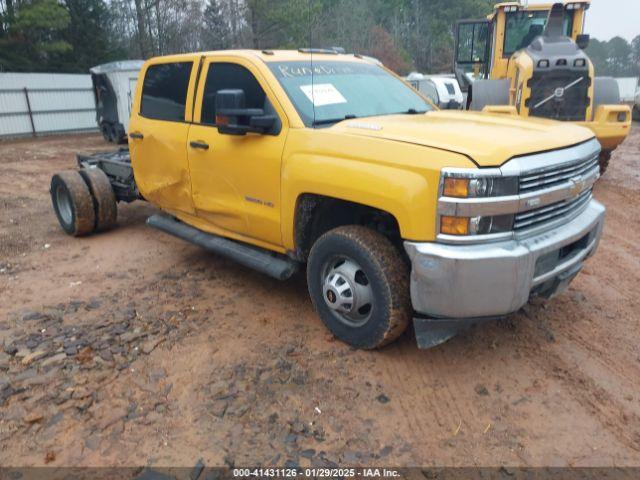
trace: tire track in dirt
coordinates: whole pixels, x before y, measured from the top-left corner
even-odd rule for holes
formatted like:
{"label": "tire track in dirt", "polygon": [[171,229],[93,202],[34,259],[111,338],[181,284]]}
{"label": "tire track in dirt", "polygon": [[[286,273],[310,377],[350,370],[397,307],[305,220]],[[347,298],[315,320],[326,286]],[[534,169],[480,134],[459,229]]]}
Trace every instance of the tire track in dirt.
{"label": "tire track in dirt", "polygon": [[[406,410],[404,414],[408,423],[414,423],[418,425],[424,438],[433,434],[433,425],[427,420],[431,417],[441,430],[453,432],[462,417],[457,405],[445,388],[447,382],[442,382],[438,372],[443,366],[441,356],[437,350],[422,352],[407,348],[404,348],[399,354],[404,370],[413,381],[418,395],[418,399],[411,398],[411,408]],[[389,364],[393,369],[386,369],[388,381],[400,389],[403,385],[397,385],[399,377],[396,362]],[[433,384],[426,383],[426,379],[433,379]]]}
{"label": "tire track in dirt", "polygon": [[629,387],[632,389],[636,380],[640,377],[640,367],[637,366],[630,362],[626,364],[626,368],[631,368],[631,372],[626,371],[620,365],[620,363],[615,362],[610,358],[610,354],[616,347],[607,343],[608,348],[604,349],[597,347],[582,336],[578,331],[572,329],[560,330],[560,332],[563,336],[572,343],[581,347],[587,352],[590,353],[589,358],[590,361],[595,361],[610,372],[608,374],[613,374],[624,379]]}
{"label": "tire track in dirt", "polygon": [[[603,427],[615,436],[621,443],[637,452],[640,452],[640,415],[630,411],[595,380],[581,369],[579,365],[564,359],[561,354],[557,353],[555,348],[546,348],[539,344],[528,344],[521,347],[522,351],[532,363],[545,372],[545,377],[557,379],[564,385],[569,396],[593,415]],[[630,425],[634,425],[634,430],[630,431]],[[545,353],[541,354],[543,348]]]}

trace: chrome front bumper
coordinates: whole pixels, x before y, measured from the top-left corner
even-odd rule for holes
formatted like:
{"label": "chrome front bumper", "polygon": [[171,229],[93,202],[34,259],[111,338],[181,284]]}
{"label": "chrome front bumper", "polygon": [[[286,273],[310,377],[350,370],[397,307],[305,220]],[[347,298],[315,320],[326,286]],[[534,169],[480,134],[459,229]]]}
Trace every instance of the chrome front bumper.
{"label": "chrome front bumper", "polygon": [[414,310],[420,314],[438,318],[461,319],[502,316],[516,311],[525,304],[532,294],[550,296],[565,288],[582,266],[582,261],[594,253],[602,233],[605,209],[599,202],[591,199],[586,209],[568,223],[539,234],[505,241],[471,245],[451,245],[440,243],[427,243],[405,242],[404,245],[412,264],[411,281],[411,297]]}

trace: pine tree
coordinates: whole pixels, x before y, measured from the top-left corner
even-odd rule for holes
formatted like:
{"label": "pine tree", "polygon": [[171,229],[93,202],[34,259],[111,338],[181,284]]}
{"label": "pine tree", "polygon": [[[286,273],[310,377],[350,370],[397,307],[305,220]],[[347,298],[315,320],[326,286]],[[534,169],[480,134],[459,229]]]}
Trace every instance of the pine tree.
{"label": "pine tree", "polygon": [[230,44],[230,28],[219,1],[217,0],[208,0],[203,15],[203,47],[208,50],[217,50],[229,48]]}
{"label": "pine tree", "polygon": [[113,60],[126,58],[126,52],[114,51],[111,45],[108,27],[111,18],[104,0],[65,0],[65,6],[69,14],[70,22],[62,37],[72,46],[72,51],[65,55],[60,66],[61,70],[68,71],[86,72],[90,67]]}

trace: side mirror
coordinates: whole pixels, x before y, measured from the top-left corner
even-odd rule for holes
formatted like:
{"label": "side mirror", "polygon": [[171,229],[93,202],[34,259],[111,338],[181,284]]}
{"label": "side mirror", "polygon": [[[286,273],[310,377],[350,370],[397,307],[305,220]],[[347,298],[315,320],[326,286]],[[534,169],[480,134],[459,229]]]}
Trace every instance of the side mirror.
{"label": "side mirror", "polygon": [[576,38],[576,43],[579,48],[583,50],[587,48],[589,44],[590,40],[590,35],[588,34],[578,34]]}
{"label": "side mirror", "polygon": [[245,108],[245,92],[241,89],[226,89],[217,91],[215,98],[216,112],[215,122],[218,128],[219,133],[223,134],[238,135],[244,135],[249,132],[256,133],[266,133],[273,129],[277,120],[277,116],[265,114],[264,109],[250,108]]}

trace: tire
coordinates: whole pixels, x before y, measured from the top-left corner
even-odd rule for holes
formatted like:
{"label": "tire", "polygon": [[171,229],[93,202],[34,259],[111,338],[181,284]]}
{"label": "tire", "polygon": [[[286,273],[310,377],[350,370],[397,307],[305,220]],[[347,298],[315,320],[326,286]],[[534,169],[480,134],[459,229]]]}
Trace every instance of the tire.
{"label": "tire", "polygon": [[88,187],[78,171],[73,170],[61,172],[52,177],[50,191],[54,210],[61,226],[66,233],[73,236],[81,236],[89,234],[93,232],[95,225],[95,216],[94,205],[92,197]]}
{"label": "tire", "polygon": [[100,128],[102,135],[105,140],[105,141],[110,142],[110,128],[108,124],[103,122],[100,126]]}
{"label": "tire", "polygon": [[117,205],[116,198],[109,180],[106,174],[98,168],[80,169],[80,174],[89,188],[94,203],[95,219],[95,231],[102,232],[110,229],[115,226],[117,219]]}
{"label": "tire", "polygon": [[116,143],[119,145],[123,145],[121,144],[127,143],[127,135],[124,128],[122,124],[118,123],[114,126],[115,132]]}
{"label": "tire", "polygon": [[116,130],[114,125],[110,124],[108,126],[108,132],[109,140],[107,140],[111,143],[116,143],[117,141],[117,135]]}
{"label": "tire", "polygon": [[510,82],[508,79],[496,80],[483,80],[474,81],[469,89],[470,94],[467,98],[467,109],[474,111],[482,111],[485,106],[490,105],[509,105],[509,94]]}
{"label": "tire", "polygon": [[[331,230],[320,237],[312,246],[307,265],[307,279],[310,296],[315,308],[324,324],[338,339],[357,348],[368,349],[379,348],[397,339],[407,327],[412,315],[409,286],[409,270],[399,253],[387,238],[372,230],[362,226],[345,226]],[[349,312],[337,308],[352,308]],[[349,297],[353,300],[349,306]]]}
{"label": "tire", "polygon": [[605,150],[604,150],[600,152],[600,153],[598,161],[599,161],[600,173],[601,176],[605,173],[609,165],[609,163],[611,156],[611,151]]}
{"label": "tire", "polygon": [[617,105],[621,103],[619,88],[618,82],[614,78],[608,77],[595,77],[594,82],[594,92],[593,109],[594,115],[599,105]]}

